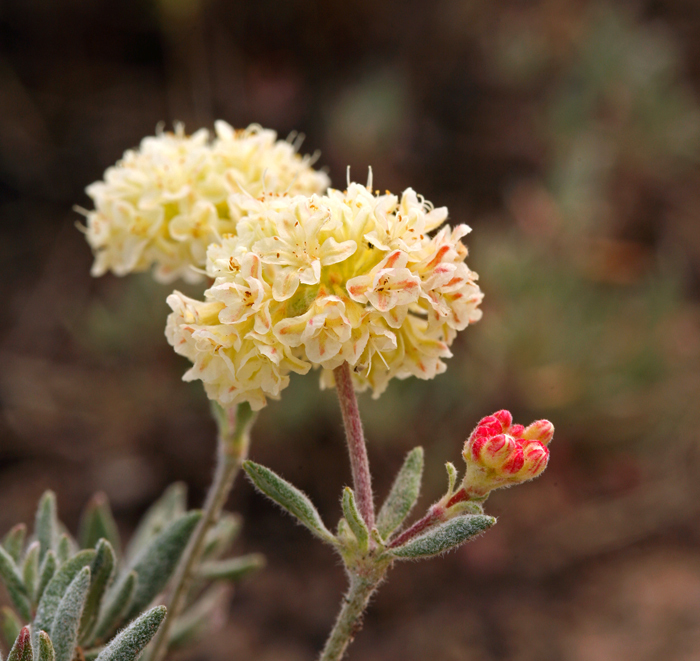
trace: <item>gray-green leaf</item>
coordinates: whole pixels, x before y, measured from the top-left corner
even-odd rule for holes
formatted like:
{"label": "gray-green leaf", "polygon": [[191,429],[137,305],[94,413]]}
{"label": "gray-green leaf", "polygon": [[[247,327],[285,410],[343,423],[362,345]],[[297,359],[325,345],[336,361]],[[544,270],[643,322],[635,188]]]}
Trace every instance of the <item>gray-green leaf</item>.
{"label": "gray-green leaf", "polygon": [[34,644],[37,644],[38,631],[44,630],[51,634],[51,626],[54,620],[57,609],[66,591],[80,570],[92,563],[96,554],[96,550],[83,550],[78,553],[59,568],[54,576],[47,585],[39,602],[33,624],[33,636]]}
{"label": "gray-green leaf", "polygon": [[8,607],[3,607],[0,612],[0,627],[4,639],[9,648],[17,638],[22,628],[22,623],[13,611]]}
{"label": "gray-green leaf", "polygon": [[97,657],[97,661],[134,661],[156,633],[166,614],[166,607],[158,606],[145,613],[111,641]]}
{"label": "gray-green leaf", "polygon": [[54,549],[57,540],[58,528],[56,497],[52,491],[46,491],[40,499],[36,514],[35,525],[35,536],[40,544],[40,561],[43,561],[44,556],[50,549]]}
{"label": "gray-green leaf", "polygon": [[21,523],[14,526],[6,535],[3,540],[2,545],[12,558],[15,563],[19,563],[24,545],[27,528],[25,524]]}
{"label": "gray-green leaf", "polygon": [[118,627],[125,618],[126,613],[131,605],[138,581],[137,572],[131,571],[124,576],[105,597],[105,602],[93,634],[88,642],[92,642],[107,639]]}
{"label": "gray-green leaf", "polygon": [[97,657],[103,650],[105,646],[96,647],[84,650],[83,654],[85,661],[95,661]]}
{"label": "gray-green leaf", "polygon": [[367,550],[369,542],[369,530],[357,507],[355,499],[354,493],[350,487],[345,487],[343,491],[342,500],[342,508],[345,518],[359,545],[360,549]]}
{"label": "gray-green leaf", "polygon": [[56,549],[56,553],[59,565],[65,562],[73,555],[71,547],[71,542],[70,537],[66,534],[62,534],[59,538]]}
{"label": "gray-green leaf", "polygon": [[211,588],[188,610],[178,617],[171,629],[168,641],[168,650],[174,650],[195,642],[212,629],[213,625],[222,621],[222,615],[226,608],[228,599],[232,590],[231,586],[225,586],[220,584]]}
{"label": "gray-green leaf", "polygon": [[323,540],[332,544],[337,544],[332,534],[325,526],[319,514],[309,498],[301,491],[269,469],[248,460],[243,463],[243,468],[253,483],[259,490],[294,516],[313,533]]}
{"label": "gray-green leaf", "polygon": [[22,569],[23,580],[28,593],[32,598],[36,591],[38,586],[39,574],[39,558],[40,546],[38,542],[34,542],[30,546],[25,557]]}
{"label": "gray-green leaf", "polygon": [[31,607],[28,592],[18,569],[14,561],[7,551],[2,547],[0,547],[0,575],[7,589],[9,595],[22,618],[26,621],[31,621]]}
{"label": "gray-green leaf", "polygon": [[495,524],[496,518],[483,515],[462,515],[447,521],[410,540],[400,547],[391,549],[391,555],[401,559],[418,559],[437,555],[458,546],[480,534]]}
{"label": "gray-green leaf", "polygon": [[36,602],[40,601],[43,595],[44,591],[48,584],[55,574],[58,563],[54,551],[50,550],[46,555],[39,571],[39,580],[34,598]]}
{"label": "gray-green leaf", "polygon": [[126,556],[128,560],[132,559],[161,532],[171,523],[186,512],[187,488],[184,483],[174,483],[168,487],[160,499],[153,504],[143,517],[132,537],[126,552]]}
{"label": "gray-green leaf", "polygon": [[40,630],[39,635],[38,661],[56,661],[56,655],[54,647],[50,638],[46,632]]}
{"label": "gray-green leaf", "polygon": [[200,578],[208,580],[214,580],[237,581],[247,575],[264,567],[266,563],[265,558],[262,554],[256,553],[220,561],[211,561],[203,563],[198,569],[197,573]]}
{"label": "gray-green leaf", "polygon": [[402,467],[397,475],[390,492],[377,517],[377,528],[381,536],[385,539],[401,525],[412,509],[419,495],[422,477],[423,465],[423,447],[417,447],[408,453]]}
{"label": "gray-green leaf", "polygon": [[240,515],[224,512],[221,516],[217,524],[209,532],[206,537],[205,546],[202,556],[203,559],[217,559],[227,552],[240,531],[242,526],[242,521]]}
{"label": "gray-green leaf", "polygon": [[126,617],[130,619],[142,611],[156,596],[165,586],[176,566],[195,528],[202,516],[202,511],[191,511],[173,522],[157,536],[138,554],[130,568],[138,574],[138,585]]}
{"label": "gray-green leaf", "polygon": [[82,548],[95,548],[100,539],[104,538],[110,543],[116,555],[120,553],[121,546],[119,534],[107,496],[103,493],[96,493],[86,507],[81,518],[79,530],[79,543]]}
{"label": "gray-green leaf", "polygon": [[71,582],[57,608],[55,616],[49,632],[55,649],[56,661],[72,661],[77,643],[78,630],[90,584],[91,573],[89,567],[84,567]]}
{"label": "gray-green leaf", "polygon": [[92,578],[79,629],[81,642],[88,640],[96,623],[103,597],[112,577],[116,561],[115,554],[110,543],[105,539],[101,539],[96,545],[96,555],[90,567]]}

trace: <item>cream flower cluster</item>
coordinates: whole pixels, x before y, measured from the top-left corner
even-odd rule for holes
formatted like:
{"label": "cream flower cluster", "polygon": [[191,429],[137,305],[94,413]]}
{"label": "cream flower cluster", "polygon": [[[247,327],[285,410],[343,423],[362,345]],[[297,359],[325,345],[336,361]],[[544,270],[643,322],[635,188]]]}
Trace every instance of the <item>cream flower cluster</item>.
{"label": "cream flower cluster", "polygon": [[209,247],[206,270],[213,281],[202,303],[175,292],[167,300],[172,310],[165,334],[177,352],[194,362],[184,379],[202,379],[209,397],[226,406],[247,400],[255,410],[265,405],[267,397],[277,398],[288,382],[290,372],[305,373],[313,366],[323,368],[322,385],[333,385],[332,370],[346,361],[352,366],[356,389],[372,388],[377,397],[393,377],[402,379],[412,375],[428,380],[446,369],[442,359],[452,356],[449,347],[458,331],[481,318],[481,292],[476,283],[477,276],[464,263],[468,251],[460,240],[471,230],[465,225],[440,227],[448,216],[446,208],[434,209],[410,188],[399,197],[391,194],[377,195],[361,184],[350,184],[346,191],[329,190],[327,195],[302,196],[266,194],[241,201],[241,216],[235,232]]}
{"label": "cream flower cluster", "polygon": [[253,125],[244,130],[236,131],[222,120],[215,123],[216,138],[210,141],[209,131],[200,130],[188,137],[180,124],[174,133],[163,132],[143,140],[138,150],[127,151],[121,161],[106,171],[104,180],[92,184],[86,190],[94,202],[95,210],[87,213],[86,237],[96,255],[91,274],[98,276],[110,271],[118,275],[155,268],[153,276],[164,283],[180,277],[188,281],[199,281],[202,276],[192,268],[205,266],[207,247],[224,234],[235,232],[236,223],[243,214],[241,202],[250,196],[256,197],[266,191],[270,192],[308,195],[325,191],[329,184],[328,176],[311,168],[311,158],[298,155],[293,144],[276,139],[276,132]]}

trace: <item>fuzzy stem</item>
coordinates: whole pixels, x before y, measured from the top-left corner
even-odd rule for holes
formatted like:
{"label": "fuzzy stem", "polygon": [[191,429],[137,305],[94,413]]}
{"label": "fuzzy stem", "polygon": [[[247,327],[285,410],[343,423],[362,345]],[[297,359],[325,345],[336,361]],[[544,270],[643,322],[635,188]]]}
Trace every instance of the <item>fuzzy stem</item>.
{"label": "fuzzy stem", "polygon": [[167,604],[168,616],[161,626],[155,639],[149,657],[149,661],[161,661],[167,651],[170,629],[185,606],[185,598],[191,584],[194,572],[203,552],[208,531],[217,523],[243,461],[247,458],[250,440],[250,431],[256,416],[248,404],[244,403],[226,410],[214,404],[213,411],[218,427],[218,443],[216,472],[208,493],[203,510],[203,515],[177,567],[171,584],[169,600]]}
{"label": "fuzzy stem", "polygon": [[334,370],[334,377],[345,429],[356,499],[359,511],[363,517],[368,528],[372,530],[374,526],[374,506],[369,465],[366,447],[360,415],[351,375],[349,363],[345,362]]}
{"label": "fuzzy stem", "polygon": [[351,574],[350,588],[344,598],[342,607],[332,631],[329,636],[319,661],[339,661],[344,655],[347,648],[361,628],[362,622],[362,616],[372,595],[383,578],[383,573],[377,578],[372,579],[359,576],[355,573]]}
{"label": "fuzzy stem", "polygon": [[441,520],[441,516],[444,512],[443,508],[437,509],[431,507],[423,518],[419,520],[393,540],[387,546],[387,548],[395,548],[400,546]]}

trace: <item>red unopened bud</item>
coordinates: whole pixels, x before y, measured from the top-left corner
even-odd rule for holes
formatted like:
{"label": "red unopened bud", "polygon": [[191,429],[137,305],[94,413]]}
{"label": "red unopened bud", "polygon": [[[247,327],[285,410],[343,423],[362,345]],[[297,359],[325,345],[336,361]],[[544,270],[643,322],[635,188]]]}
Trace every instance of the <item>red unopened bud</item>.
{"label": "red unopened bud", "polygon": [[513,438],[505,434],[499,434],[488,439],[484,438],[476,439],[472,447],[472,456],[474,460],[487,467],[497,470],[501,468],[509,460],[511,456],[517,449],[517,445]]}
{"label": "red unopened bud", "polygon": [[544,471],[547,465],[549,457],[549,451],[540,441],[524,441],[522,444],[522,451],[524,458],[524,462],[522,467],[518,473],[518,477],[527,480],[538,476]]}
{"label": "red unopened bud", "polygon": [[519,424],[515,424],[510,427],[508,431],[513,437],[517,438],[521,438],[522,434],[525,429],[524,425]]}
{"label": "red unopened bud", "polygon": [[500,473],[504,476],[515,475],[523,468],[524,462],[524,458],[522,448],[516,445],[508,460],[500,468]]}
{"label": "red unopened bud", "polygon": [[547,445],[552,439],[554,432],[554,426],[549,420],[539,420],[534,422],[524,429],[521,435],[523,439],[540,441],[543,445]]}
{"label": "red unopened bud", "polygon": [[547,466],[549,451],[545,446],[552,439],[554,428],[549,421],[539,420],[526,427],[519,424],[513,424],[511,414],[504,409],[482,419],[467,440],[463,452],[463,456],[467,464],[463,487],[466,493],[485,495],[492,489],[529,480],[541,474]]}
{"label": "red unopened bud", "polygon": [[511,427],[512,423],[512,415],[509,411],[505,410],[501,410],[496,412],[490,417],[494,417],[500,422],[502,427],[502,431],[507,431]]}
{"label": "red unopened bud", "polygon": [[494,416],[487,416],[481,420],[471,434],[467,442],[468,443],[477,438],[489,438],[503,432],[503,426],[499,419]]}

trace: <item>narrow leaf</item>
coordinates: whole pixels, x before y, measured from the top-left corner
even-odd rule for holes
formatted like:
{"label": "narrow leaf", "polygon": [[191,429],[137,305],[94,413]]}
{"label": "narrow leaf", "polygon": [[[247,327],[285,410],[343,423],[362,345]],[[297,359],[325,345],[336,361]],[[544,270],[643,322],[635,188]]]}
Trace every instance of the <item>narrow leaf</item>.
{"label": "narrow leaf", "polygon": [[336,533],[336,537],[340,542],[342,546],[352,542],[354,536],[345,518],[341,517],[338,522]]}
{"label": "narrow leaf", "polygon": [[38,541],[34,541],[30,546],[28,550],[23,564],[22,571],[23,580],[28,594],[33,597],[37,589],[39,578],[39,559],[40,545]]}
{"label": "narrow leaf", "polygon": [[130,607],[137,585],[138,580],[136,572],[132,571],[124,575],[122,579],[118,581],[113,590],[109,591],[105,598],[105,602],[90,642],[108,639],[124,620],[127,611]]}
{"label": "narrow leaf", "polygon": [[203,579],[213,580],[237,581],[245,576],[264,567],[266,563],[265,557],[261,554],[256,553],[220,561],[211,561],[203,563],[198,570],[198,576]]}
{"label": "narrow leaf", "polygon": [[1,621],[0,626],[4,640],[9,648],[17,638],[22,628],[22,623],[13,611],[8,607],[3,607],[0,612]]}
{"label": "narrow leaf", "polygon": [[451,462],[447,462],[445,465],[448,477],[448,495],[453,495],[458,476],[458,472],[455,466]]}
{"label": "narrow leaf", "polygon": [[168,641],[168,650],[178,649],[195,642],[214,629],[217,625],[221,625],[225,620],[225,615],[228,599],[232,591],[231,586],[217,585],[210,589],[188,610],[178,617],[171,629]]}
{"label": "narrow leaf", "polygon": [[46,632],[40,630],[39,634],[38,661],[56,661],[56,653],[52,641]]}
{"label": "narrow leaf", "polygon": [[86,507],[82,515],[79,530],[79,543],[82,548],[95,548],[100,539],[106,539],[111,545],[116,555],[120,553],[121,545],[118,529],[112,513],[108,498],[105,493],[96,493]]}
{"label": "narrow leaf", "polygon": [[24,626],[21,630],[8,656],[7,661],[32,661],[33,657],[33,649],[31,639],[30,630],[28,626]]}
{"label": "narrow leaf", "polygon": [[132,559],[161,532],[172,522],[183,515],[186,511],[187,489],[185,483],[173,483],[164,493],[159,500],[154,503],[144,516],[133,535],[126,552],[126,556],[128,560]]}
{"label": "narrow leaf", "polygon": [[55,574],[58,563],[54,551],[49,551],[46,555],[39,571],[39,579],[34,599],[37,604],[40,601],[46,587]]}
{"label": "narrow leaf", "polygon": [[385,550],[386,546],[386,543],[380,535],[378,531],[375,526],[370,533],[370,538],[374,543],[377,549]]}
{"label": "narrow leaf", "polygon": [[358,542],[360,549],[365,550],[368,548],[369,538],[369,531],[365,522],[357,508],[354,493],[351,488],[345,487],[343,491],[342,502],[342,507],[345,518],[349,526]]}
{"label": "narrow leaf", "polygon": [[243,468],[255,486],[263,493],[295,517],[313,533],[325,541],[335,545],[336,541],[332,534],[325,526],[319,514],[309,498],[301,491],[269,469],[248,460],[243,463]]}
{"label": "narrow leaf", "polygon": [[83,550],[78,553],[59,568],[47,585],[39,602],[33,624],[34,645],[38,644],[38,632],[42,630],[46,631],[51,635],[51,627],[58,608],[68,588],[78,573],[85,567],[90,565],[94,559],[96,554],[95,550]]}
{"label": "narrow leaf", "polygon": [[138,584],[130,607],[127,613],[127,619],[131,619],[143,610],[157,595],[165,586],[176,566],[195,528],[202,516],[202,511],[191,511],[173,522],[146,546],[134,560],[131,569],[138,574]]}
{"label": "narrow leaf", "polygon": [[401,525],[412,509],[419,495],[422,477],[423,465],[423,447],[417,447],[408,453],[402,467],[396,477],[390,492],[377,517],[377,528],[381,536],[385,539]]}
{"label": "narrow leaf", "polygon": [[115,554],[110,543],[105,539],[101,539],[96,546],[96,555],[90,567],[92,578],[79,629],[81,642],[88,640],[96,623],[103,597],[112,577],[116,561]]}
{"label": "narrow leaf", "polygon": [[242,520],[239,515],[225,512],[221,516],[217,524],[207,535],[205,546],[202,556],[203,559],[215,559],[219,558],[228,551],[241,530],[242,524]]}
{"label": "narrow leaf", "polygon": [[143,614],[111,641],[97,657],[97,661],[134,661],[156,633],[166,614],[166,607],[158,606]]}
{"label": "narrow leaf", "polygon": [[8,593],[13,603],[17,609],[21,617],[27,622],[31,620],[31,607],[28,592],[14,560],[4,548],[0,546],[0,575],[6,587]]}
{"label": "narrow leaf", "polygon": [[55,617],[49,632],[55,649],[56,661],[72,661],[76,648],[79,625],[90,585],[91,573],[89,567],[84,567],[73,580],[66,591],[56,611]]}
{"label": "narrow leaf", "polygon": [[56,552],[58,563],[59,565],[64,563],[72,556],[71,549],[71,542],[69,536],[64,534],[60,536],[57,545]]}
{"label": "narrow leaf", "polygon": [[3,540],[2,545],[15,562],[19,564],[24,544],[27,528],[25,524],[21,523],[14,526],[6,535]]}
{"label": "narrow leaf", "polygon": [[391,549],[391,555],[401,559],[418,559],[432,556],[442,553],[458,546],[480,534],[495,524],[496,518],[483,515],[462,515],[454,518],[430,529],[425,533],[410,540],[402,546]]}
{"label": "narrow leaf", "polygon": [[98,647],[91,648],[83,651],[83,656],[85,661],[95,661],[97,657],[103,650],[105,646],[100,646]]}
{"label": "narrow leaf", "polygon": [[54,549],[57,540],[58,528],[56,497],[52,491],[46,491],[42,496],[39,503],[36,515],[35,526],[35,538],[40,542],[40,561],[43,561],[44,556],[50,549]]}

